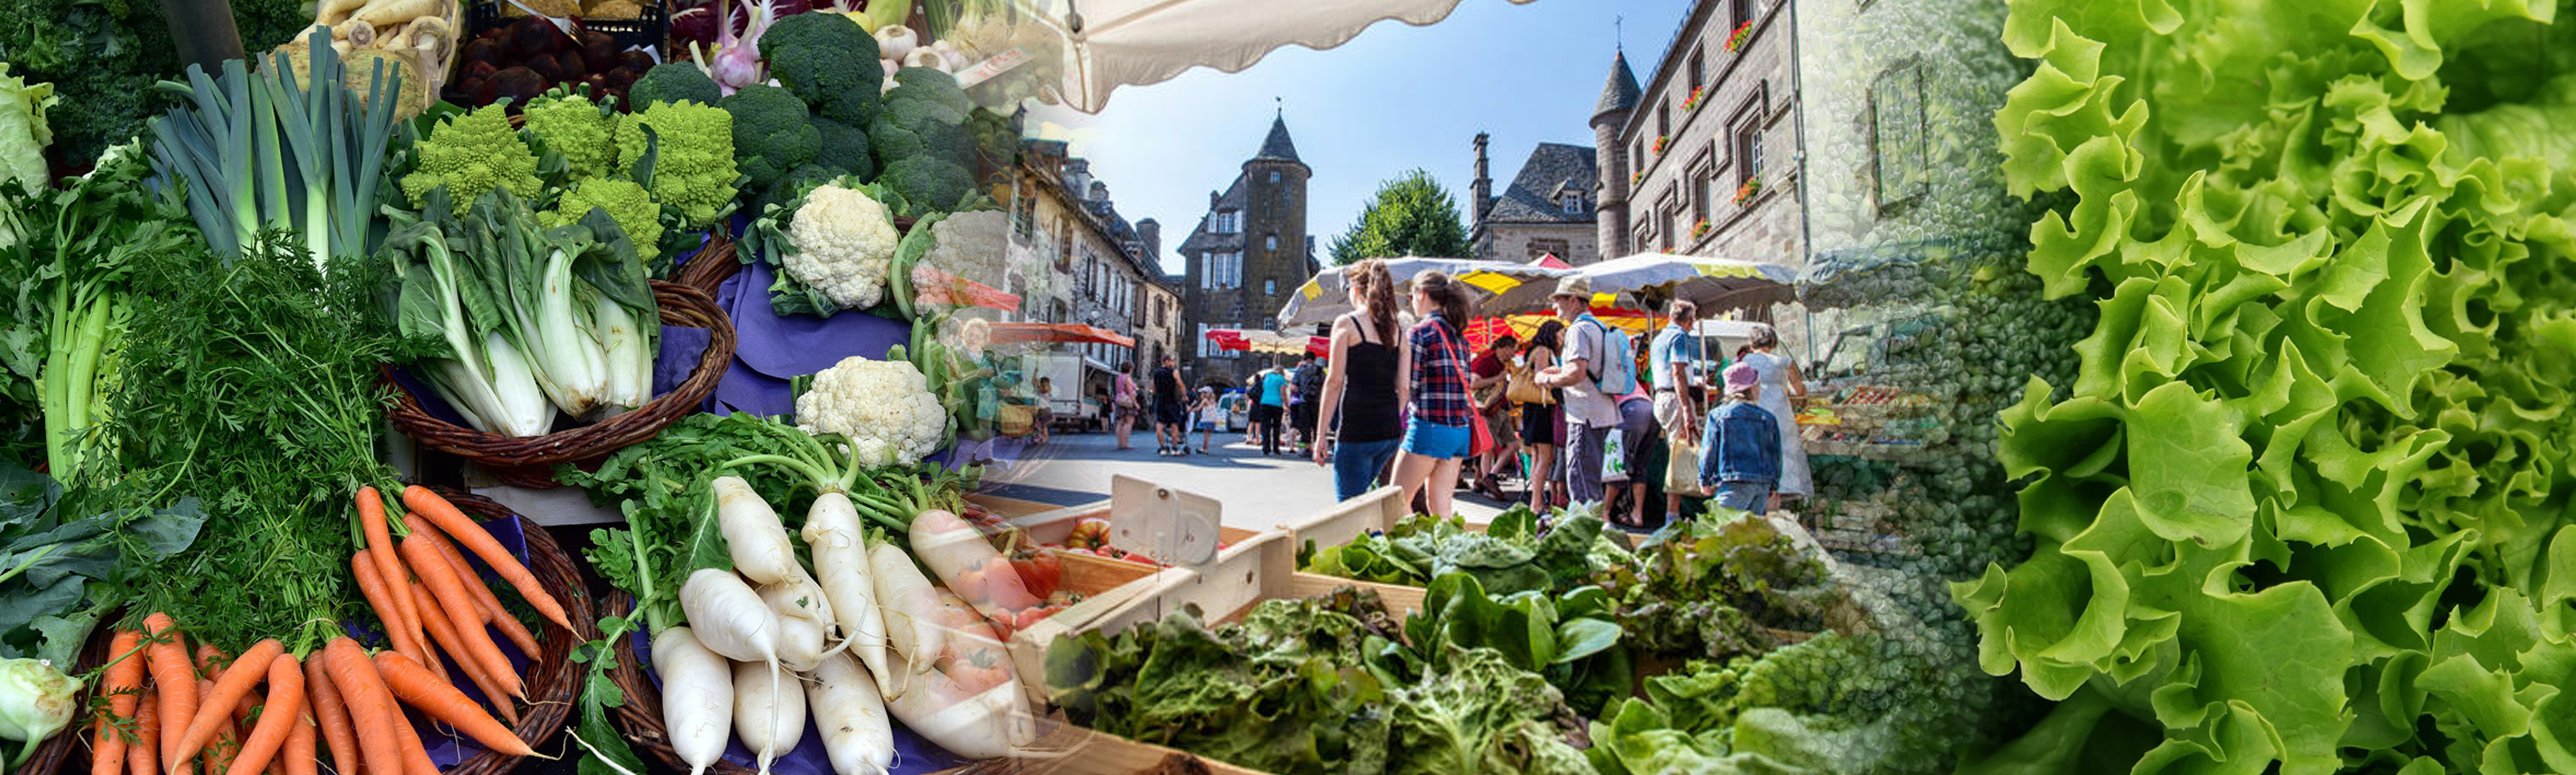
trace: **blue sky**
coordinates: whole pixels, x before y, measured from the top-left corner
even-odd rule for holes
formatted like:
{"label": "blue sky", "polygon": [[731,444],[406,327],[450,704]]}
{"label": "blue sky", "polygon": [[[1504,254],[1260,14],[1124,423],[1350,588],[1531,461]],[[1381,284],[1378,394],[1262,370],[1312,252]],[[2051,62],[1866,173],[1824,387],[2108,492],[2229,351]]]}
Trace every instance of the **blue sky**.
{"label": "blue sky", "polygon": [[1423,28],[1383,21],[1340,48],[1324,51],[1286,47],[1238,74],[1199,68],[1161,84],[1117,89],[1102,113],[1035,129],[1040,135],[1073,141],[1072,153],[1087,158],[1128,220],[1155,219],[1164,224],[1164,268],[1177,275],[1183,264],[1172,250],[1205,213],[1208,191],[1227,186],[1258,147],[1280,106],[1301,157],[1315,172],[1309,188],[1308,227],[1322,253],[1355,219],[1380,182],[1412,167],[1429,169],[1463,205],[1473,174],[1472,136],[1489,131],[1491,171],[1498,195],[1536,144],[1543,141],[1593,145],[1588,120],[1607,76],[1615,42],[1623,37],[1632,67],[1645,80],[1691,5],[1687,0],[1541,0],[1521,6],[1498,0],[1465,0],[1447,20]]}

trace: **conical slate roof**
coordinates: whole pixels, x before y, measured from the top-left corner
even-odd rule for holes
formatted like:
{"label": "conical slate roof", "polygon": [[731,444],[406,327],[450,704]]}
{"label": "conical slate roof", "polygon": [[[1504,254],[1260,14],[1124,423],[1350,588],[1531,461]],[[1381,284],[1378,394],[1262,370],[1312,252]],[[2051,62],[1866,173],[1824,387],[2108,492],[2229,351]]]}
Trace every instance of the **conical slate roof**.
{"label": "conical slate roof", "polygon": [[1614,60],[1608,80],[1595,112],[1596,116],[1616,111],[1623,111],[1634,107],[1641,94],[1640,86],[1624,56],[1624,50],[1614,54]]}
{"label": "conical slate roof", "polygon": [[1298,156],[1284,123],[1284,115],[1273,118],[1274,122],[1264,142],[1255,158],[1257,160],[1277,160],[1302,163]]}

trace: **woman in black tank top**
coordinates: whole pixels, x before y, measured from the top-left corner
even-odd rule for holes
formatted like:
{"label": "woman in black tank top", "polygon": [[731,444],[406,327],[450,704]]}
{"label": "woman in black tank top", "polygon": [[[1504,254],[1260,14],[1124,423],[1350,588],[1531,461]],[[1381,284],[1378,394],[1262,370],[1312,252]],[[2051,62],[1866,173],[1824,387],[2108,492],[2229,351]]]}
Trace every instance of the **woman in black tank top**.
{"label": "woman in black tank top", "polygon": [[1401,444],[1403,431],[1396,385],[1402,339],[1396,337],[1394,284],[1380,261],[1372,260],[1355,265],[1349,273],[1349,296],[1355,311],[1335,319],[1326,381],[1318,408],[1318,426],[1329,431],[1333,446],[1314,445],[1313,458],[1318,465],[1331,464],[1335,469],[1337,493],[1341,501],[1355,498],[1373,488],[1387,470]]}

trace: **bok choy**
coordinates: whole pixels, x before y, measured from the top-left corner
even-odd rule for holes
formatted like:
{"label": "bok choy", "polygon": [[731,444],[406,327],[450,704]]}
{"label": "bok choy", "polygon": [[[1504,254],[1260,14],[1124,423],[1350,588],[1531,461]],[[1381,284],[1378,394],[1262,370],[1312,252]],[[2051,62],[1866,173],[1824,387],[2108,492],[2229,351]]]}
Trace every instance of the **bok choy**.
{"label": "bok choy", "polygon": [[643,267],[630,240],[605,211],[596,209],[566,226],[544,230],[527,202],[502,189],[481,195],[460,219],[446,205],[444,188],[434,191],[421,214],[397,213],[397,229],[387,244],[394,249],[400,279],[396,315],[405,335],[435,337],[447,343],[447,355],[422,371],[425,378],[478,429],[513,436],[541,435],[551,429],[553,408],[575,417],[599,417],[638,407],[648,400],[659,319]]}

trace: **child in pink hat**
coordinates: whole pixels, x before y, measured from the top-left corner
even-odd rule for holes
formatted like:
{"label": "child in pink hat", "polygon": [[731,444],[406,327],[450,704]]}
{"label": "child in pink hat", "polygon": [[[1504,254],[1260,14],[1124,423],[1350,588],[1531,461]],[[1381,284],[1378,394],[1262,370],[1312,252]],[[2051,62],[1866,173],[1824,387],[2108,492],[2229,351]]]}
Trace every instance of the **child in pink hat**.
{"label": "child in pink hat", "polygon": [[1700,477],[1703,485],[1714,487],[1716,504],[1733,510],[1761,512],[1766,508],[1781,467],[1780,432],[1777,418],[1757,404],[1761,388],[1758,372],[1751,366],[1740,362],[1725,369],[1722,375],[1725,400],[1712,409],[1704,429]]}

